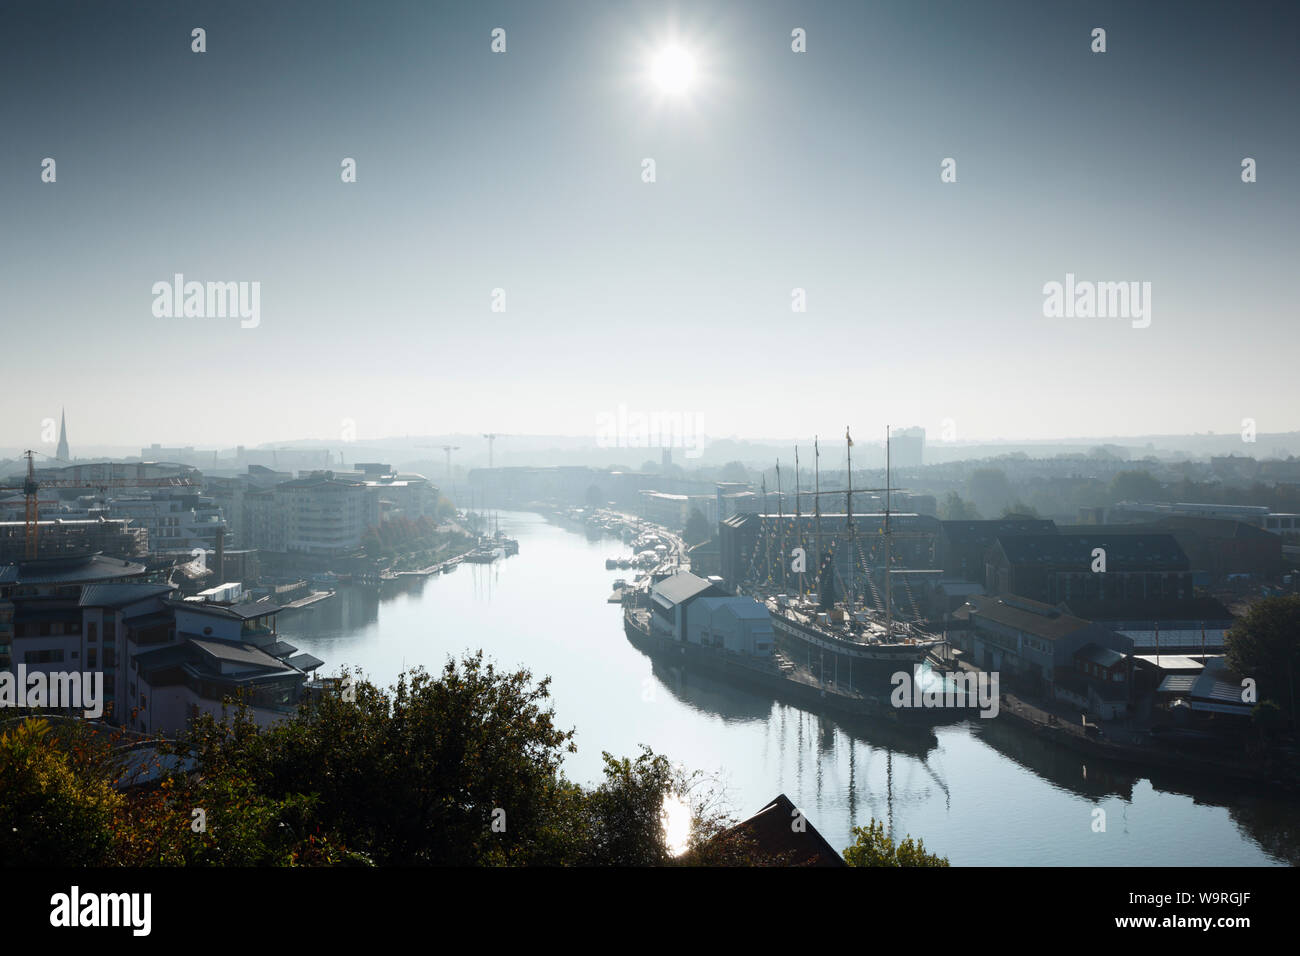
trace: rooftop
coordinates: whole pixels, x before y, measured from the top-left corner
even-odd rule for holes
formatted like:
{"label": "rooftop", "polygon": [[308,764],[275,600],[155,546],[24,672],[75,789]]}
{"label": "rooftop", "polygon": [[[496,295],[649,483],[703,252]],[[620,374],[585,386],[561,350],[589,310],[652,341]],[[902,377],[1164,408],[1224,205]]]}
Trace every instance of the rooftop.
{"label": "rooftop", "polygon": [[1171,533],[1131,534],[1104,531],[1072,534],[1040,534],[1001,536],[997,537],[997,545],[1011,564],[1032,564],[1075,568],[1086,571],[1092,567],[1094,549],[1101,548],[1105,551],[1107,572],[1169,570],[1189,570],[1189,560]]}
{"label": "rooftop", "polygon": [[759,856],[787,866],[804,867],[841,867],[847,865],[839,852],[834,849],[805,817],[802,831],[796,831],[791,823],[797,812],[796,807],[783,792],[752,816],[723,832],[713,839],[720,842],[736,836],[752,842]]}
{"label": "rooftop", "polygon": [[1091,626],[1090,622],[1063,612],[1060,608],[1012,595],[1000,596],[971,595],[966,602],[973,608],[970,613],[971,619],[983,618],[1049,640],[1055,640]]}
{"label": "rooftop", "polygon": [[0,566],[0,585],[13,584],[48,584],[104,582],[139,577],[146,573],[145,565],[97,554],[50,557]]}

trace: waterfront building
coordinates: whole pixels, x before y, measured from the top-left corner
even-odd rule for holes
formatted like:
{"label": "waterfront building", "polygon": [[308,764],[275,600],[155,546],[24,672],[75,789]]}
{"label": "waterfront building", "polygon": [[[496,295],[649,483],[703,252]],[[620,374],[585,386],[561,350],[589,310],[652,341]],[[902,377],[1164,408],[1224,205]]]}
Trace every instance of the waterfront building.
{"label": "waterfront building", "polygon": [[717,538],[713,537],[708,540],[695,545],[688,548],[688,559],[692,571],[703,577],[721,574],[720,552]]}
{"label": "waterfront building", "polygon": [[439,489],[424,476],[416,473],[399,473],[388,471],[381,474],[367,474],[362,483],[377,499],[377,508],[380,522],[399,517],[414,520],[424,517],[436,519],[439,499]]}
{"label": "waterfront building", "polygon": [[700,596],[722,597],[727,593],[720,584],[687,572],[679,572],[655,584],[650,591],[651,625],[653,634],[680,641],[687,632],[687,608],[692,601]]}
{"label": "waterfront building", "polygon": [[293,473],[272,470],[262,465],[248,465],[245,473],[228,476],[204,476],[203,490],[221,510],[227,522],[228,534],[226,541],[228,545],[246,548],[254,547],[250,542],[255,537],[247,526],[246,496],[261,491],[267,491],[279,483],[293,479]]}
{"label": "waterfront building", "polygon": [[[1087,695],[1095,684],[1110,686],[1096,688],[1103,701],[1097,708],[1106,711],[1105,701],[1113,702],[1117,696],[1112,688],[1127,683],[1127,666],[1118,668],[1110,650],[1125,658],[1133,653],[1133,640],[1101,625],[1074,616],[1057,607],[1013,595],[988,596],[973,595],[958,615],[969,621],[967,639],[973,663],[982,668],[1016,678],[1038,692],[1053,694],[1059,682],[1065,695],[1078,694],[1081,682]],[[1091,668],[1101,662],[1106,672],[1099,677]],[[1126,688],[1120,696],[1127,700]]]}
{"label": "waterfront building", "polygon": [[[146,529],[132,525],[126,518],[110,519],[101,514],[94,518],[56,518],[38,521],[38,557],[85,554],[99,552],[112,557],[127,558],[140,558],[148,551],[148,534]],[[26,535],[26,523],[22,521],[0,521],[0,565],[25,559]]]}
{"label": "waterfront building", "polygon": [[268,517],[273,539],[283,547],[278,550],[309,555],[336,557],[347,555],[359,549],[365,529],[379,525],[379,498],[369,490],[364,482],[336,477],[333,472],[319,472],[306,477],[276,485],[271,492],[271,512]]}
{"label": "waterfront building", "polygon": [[150,554],[191,555],[195,549],[214,550],[218,533],[226,533],[225,516],[213,500],[191,488],[160,488],[156,489],[127,491],[107,499],[107,511],[112,517],[128,519],[133,525],[146,529]]}
{"label": "waterfront building", "polygon": [[765,606],[752,598],[728,594],[719,578],[707,579],[688,572],[679,572],[654,585],[650,591],[651,633],[673,640],[762,657],[770,656],[774,646],[774,635],[769,612]]}
{"label": "waterfront building", "polygon": [[1180,600],[1131,602],[1072,600],[1061,603],[1063,609],[1122,634],[1133,641],[1135,653],[1144,654],[1182,654],[1223,653],[1227,633],[1234,623],[1233,615],[1222,602],[1212,597],[1199,596]]}
{"label": "waterfront building", "polygon": [[1300,515],[1292,513],[1277,513],[1264,506],[1232,505],[1181,502],[1175,503],[1122,502],[1109,509],[1109,516],[1116,521],[1148,521],[1169,517],[1218,519],[1243,522],[1281,537],[1285,545],[1300,544]]}
{"label": "waterfront building", "polygon": [[717,482],[715,493],[717,499],[716,508],[716,521],[720,521],[739,513],[756,513],[763,510],[760,505],[760,496],[755,493],[748,482]]}
{"label": "waterfront building", "polygon": [[0,667],[26,666],[28,672],[103,672],[106,709],[123,695],[121,656],[146,633],[152,634],[151,600],[171,589],[166,586],[142,583],[147,571],[143,564],[96,555],[50,557],[0,566],[0,648]]}
{"label": "waterfront building", "polygon": [[[272,602],[225,604],[175,600],[172,585],[148,582],[144,565],[95,555],[36,560],[0,567],[0,668],[11,670],[21,663],[28,672],[104,674],[103,720],[138,731],[173,733],[183,729],[190,716],[202,709],[219,715],[222,699],[240,689],[250,690],[256,718],[263,721],[288,715],[322,662],[277,639],[275,620],[279,607]],[[275,660],[273,668],[254,650]],[[141,660],[148,665],[142,678]]]}
{"label": "waterfront building", "polygon": [[322,661],[312,655],[295,653],[298,649],[277,637],[275,620],[279,607],[272,601],[227,604],[191,600],[167,602],[174,616],[174,641],[136,656],[133,662],[131,696],[134,725],[144,731],[183,727],[189,719],[205,712],[220,718],[225,697],[243,696],[255,721],[263,727],[292,715]]}
{"label": "waterfront building", "polygon": [[[999,536],[987,554],[985,589],[989,594],[1013,594],[1054,605],[1069,601],[1107,602],[1164,601],[1192,598],[1194,594],[1193,574],[1187,557],[1171,533],[1128,534],[1112,531],[1089,531],[1085,533]],[[1092,569],[1099,563],[1104,557],[1104,571]]]}
{"label": "waterfront building", "polygon": [[1208,657],[1198,673],[1169,674],[1163,678],[1156,691],[1157,703],[1176,717],[1182,717],[1190,722],[1223,717],[1236,718],[1243,723],[1250,720],[1254,704],[1242,701],[1242,679],[1227,668],[1225,659],[1221,657]]}
{"label": "waterfront building", "polygon": [[[1166,515],[1150,523],[1106,526],[1103,531],[1121,533],[1171,533],[1188,558],[1193,570],[1202,574],[1207,583],[1220,583],[1234,575],[1247,575],[1268,579],[1274,579],[1283,569],[1283,538],[1253,523],[1231,518],[1173,515]],[[1061,528],[1063,534],[1075,529]]]}
{"label": "waterfront building", "polygon": [[693,511],[699,511],[711,526],[718,522],[718,498],[716,494],[681,494],[650,490],[645,490],[640,493],[641,500],[638,515],[647,520],[678,532],[685,527]]}
{"label": "waterfront building", "polygon": [[937,562],[947,576],[984,584],[986,575],[987,557],[989,550],[998,538],[1032,534],[1054,534],[1057,530],[1054,522],[1046,519],[1008,518],[988,520],[945,520],[941,522],[941,529],[937,544]]}
{"label": "waterfront building", "polygon": [[776,643],[770,614],[766,606],[748,597],[727,596],[723,597],[700,597],[691,604],[686,620],[685,640],[690,643],[713,647],[757,657],[770,657]]}

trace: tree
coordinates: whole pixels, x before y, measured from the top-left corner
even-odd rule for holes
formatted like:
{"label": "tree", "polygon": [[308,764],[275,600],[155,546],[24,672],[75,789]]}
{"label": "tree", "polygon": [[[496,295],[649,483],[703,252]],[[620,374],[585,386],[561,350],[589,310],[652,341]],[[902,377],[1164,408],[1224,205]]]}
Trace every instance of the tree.
{"label": "tree", "polygon": [[699,509],[693,509],[682,533],[682,537],[687,545],[693,546],[708,540],[711,536],[711,530],[706,518]]}
{"label": "tree", "polygon": [[[604,781],[593,789],[574,784],[560,772],[563,756],[575,750],[571,732],[556,727],[546,679],[534,682],[527,671],[499,672],[478,653],[446,664],[436,676],[419,669],[402,674],[388,691],[345,673],[346,686],[303,703],[294,718],[262,728],[243,701],[231,701],[220,717],[204,713],[173,743],[158,741],[155,785],[118,792],[124,766],[104,736],[73,720],[52,732],[43,720],[16,721],[0,734],[0,862],[21,864],[122,865],[649,865],[742,862],[747,848],[735,841],[709,842],[734,822],[722,808],[721,791],[698,773],[688,774],[646,747],[632,760],[605,755]],[[686,807],[691,821],[688,855],[676,857],[663,827],[664,813],[669,797]]]}
{"label": "tree", "polygon": [[235,756],[264,792],[317,794],[318,814],[326,829],[345,835],[347,844],[381,865],[463,865],[536,862],[557,823],[552,819],[562,756],[573,749],[572,732],[558,729],[549,704],[549,679],[534,683],[528,671],[500,672],[479,652],[458,662],[449,660],[436,678],[419,668],[401,675],[390,694],[364,681],[354,686],[354,702],[334,693],[301,710],[295,719],[262,732]]}
{"label": "tree", "polygon": [[1294,721],[1296,714],[1295,684],[1300,663],[1300,594],[1265,598],[1253,605],[1246,616],[1234,623],[1225,638],[1226,663],[1231,670],[1242,677],[1253,677],[1259,686],[1259,698],[1286,702],[1289,718]]}
{"label": "tree", "polygon": [[1168,499],[1163,485],[1146,470],[1133,470],[1116,473],[1110,484],[1109,493],[1111,503],[1126,501],[1158,501]]}
{"label": "tree", "polygon": [[112,787],[113,775],[103,770],[105,753],[101,743],[91,738],[84,725],[70,724],[66,744],[44,718],[17,719],[0,736],[0,859],[6,866],[105,866],[113,864],[114,823],[123,799]]}
{"label": "tree", "polygon": [[721,471],[721,480],[725,482],[747,482],[749,478],[748,472],[745,466],[739,461],[726,462]]}
{"label": "tree", "polygon": [[873,867],[949,867],[947,858],[927,853],[921,839],[914,840],[909,835],[898,845],[886,834],[883,822],[872,819],[867,827],[854,827],[852,831],[855,837],[855,843],[844,850],[844,859],[850,866]]}
{"label": "tree", "polygon": [[980,516],[973,503],[965,502],[956,491],[950,491],[940,506],[940,517],[946,520],[978,520]]}
{"label": "tree", "polygon": [[[388,692],[351,676],[351,694],[328,694],[287,722],[261,729],[244,720],[200,720],[183,746],[203,767],[203,777],[249,782],[252,796],[296,801],[274,809],[284,820],[292,809],[300,816],[288,823],[291,835],[309,834],[340,858],[387,865],[654,865],[670,861],[660,815],[669,792],[688,793],[692,782],[647,748],[634,761],[606,755],[604,784],[590,791],[566,779],[560,769],[564,755],[575,751],[571,731],[557,728],[549,701],[549,679],[534,682],[528,671],[500,672],[479,653],[449,661],[435,678],[421,669],[402,674]],[[700,835],[713,835],[724,821],[709,815],[705,801],[694,799],[691,814]]]}
{"label": "tree", "polygon": [[1274,701],[1266,700],[1257,704],[1251,711],[1252,723],[1262,736],[1267,738],[1283,725],[1284,719],[1282,711]]}
{"label": "tree", "polygon": [[1004,508],[1002,512],[1002,518],[1015,517],[1021,517],[1040,518],[1039,512],[1034,508],[1017,499],[1010,505]]}
{"label": "tree", "polygon": [[1012,498],[1012,491],[1005,472],[996,468],[981,468],[973,471],[969,479],[968,496],[980,511],[990,514],[998,513]]}
{"label": "tree", "polygon": [[588,841],[582,852],[583,862],[622,866],[662,865],[670,860],[670,853],[662,819],[665,799],[672,793],[673,772],[669,761],[643,745],[641,754],[634,760],[627,758],[617,759],[607,752],[603,753],[605,782],[592,793],[584,809]]}

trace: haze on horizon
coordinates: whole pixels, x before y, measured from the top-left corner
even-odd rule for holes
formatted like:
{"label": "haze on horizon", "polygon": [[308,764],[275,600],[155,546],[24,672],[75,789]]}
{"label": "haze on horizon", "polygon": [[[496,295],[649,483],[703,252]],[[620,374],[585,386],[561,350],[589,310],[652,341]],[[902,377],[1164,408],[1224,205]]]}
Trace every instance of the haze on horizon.
{"label": "haze on horizon", "polygon": [[[128,10],[57,1],[11,13],[0,46],[8,144],[0,153],[0,203],[13,227],[0,234],[5,293],[5,395],[0,448],[41,447],[42,422],[67,409],[71,446],[253,445],[310,438],[334,442],[349,421],[357,439],[464,433],[594,436],[597,418],[619,408],[691,415],[709,437],[824,436],[878,442],[886,423],[938,432],[951,419],[958,441],[1236,432],[1252,417],[1261,435],[1300,429],[1293,359],[1300,341],[1294,285],[1300,203],[1295,9],[1264,4],[1040,5],[1027,2],[841,5],[628,2],[608,9],[560,0],[437,8],[411,1],[371,9],[343,3],[141,3]],[[1070,273],[1082,280],[1151,282],[1152,320],[1044,318],[1042,286]],[[192,280],[261,283],[261,320],[154,317],[152,286],[179,273]],[[668,97],[645,80],[655,54],[676,42],[695,55],[693,87]],[[207,29],[207,53],[190,52],[191,27]],[[1258,160],[1258,183],[1240,182],[1244,156]],[[1107,53],[1089,51],[1094,26],[1107,29]],[[943,158],[957,159],[957,183],[939,182]],[[342,158],[357,159],[357,183],[340,182]],[[42,158],[57,159],[57,183],[40,181]],[[493,28],[507,29],[507,53],[490,52]],[[791,53],[792,28],[807,30],[807,53]],[[807,313],[791,312],[791,289],[806,289]],[[641,182],[643,157],[656,159],[656,182]],[[493,289],[506,290],[506,312],[491,311]]]}

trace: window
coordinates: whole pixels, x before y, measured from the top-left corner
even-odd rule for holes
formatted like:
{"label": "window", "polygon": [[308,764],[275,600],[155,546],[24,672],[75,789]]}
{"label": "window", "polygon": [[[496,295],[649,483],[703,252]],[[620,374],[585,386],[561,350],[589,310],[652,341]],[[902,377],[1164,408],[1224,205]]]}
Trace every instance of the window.
{"label": "window", "polygon": [[51,650],[29,651],[25,653],[25,663],[30,664],[53,663],[63,662],[64,658],[64,653],[62,649],[55,649]]}
{"label": "window", "polygon": [[87,623],[87,642],[97,642],[97,632],[98,626],[97,622],[92,621]]}

